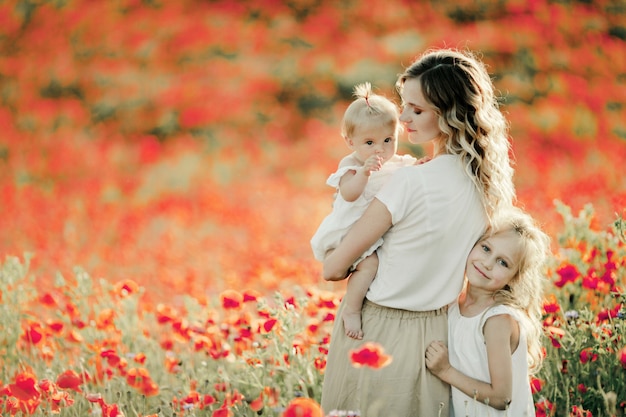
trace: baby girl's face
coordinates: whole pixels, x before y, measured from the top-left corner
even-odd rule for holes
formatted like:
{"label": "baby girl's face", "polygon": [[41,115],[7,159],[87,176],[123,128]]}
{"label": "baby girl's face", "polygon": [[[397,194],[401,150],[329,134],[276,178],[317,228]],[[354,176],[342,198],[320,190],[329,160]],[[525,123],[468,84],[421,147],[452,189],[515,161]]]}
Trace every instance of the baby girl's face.
{"label": "baby girl's face", "polygon": [[370,157],[376,155],[382,158],[382,163],[386,162],[397,152],[397,141],[395,129],[389,126],[384,126],[357,126],[354,131],[354,134],[347,140],[348,144],[355,153],[361,164]]}

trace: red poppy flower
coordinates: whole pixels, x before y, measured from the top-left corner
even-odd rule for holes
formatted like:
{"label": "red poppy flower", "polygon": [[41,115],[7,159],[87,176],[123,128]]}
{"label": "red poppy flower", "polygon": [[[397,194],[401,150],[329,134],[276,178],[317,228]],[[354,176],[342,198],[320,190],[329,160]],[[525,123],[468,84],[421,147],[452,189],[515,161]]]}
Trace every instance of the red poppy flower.
{"label": "red poppy flower", "polygon": [[127,384],[133,387],[138,388],[141,384],[144,379],[149,379],[150,377],[148,370],[144,368],[132,368],[128,370],[126,378]]}
{"label": "red poppy flower", "polygon": [[242,294],[234,290],[226,290],[220,294],[220,298],[222,305],[223,309],[237,309],[241,308],[243,302],[243,298]]}
{"label": "red poppy flower", "polygon": [[319,370],[320,371],[324,371],[326,367],[326,363],[327,363],[325,359],[318,357],[319,358],[315,358],[314,363],[315,368]]}
{"label": "red poppy flower", "polygon": [[202,406],[205,407],[213,404],[216,402],[216,398],[209,394],[205,394],[202,399]]}
{"label": "red poppy flower", "polygon": [[85,340],[84,339],[80,333],[75,329],[73,329],[68,333],[67,338],[70,342],[77,343],[81,343]]}
{"label": "red poppy flower", "polygon": [[535,394],[541,391],[543,387],[543,381],[535,377],[532,377],[530,381],[531,389],[532,393]]}
{"label": "red poppy flower", "polygon": [[140,352],[140,353],[135,354],[133,358],[134,362],[141,364],[143,364],[145,363],[147,358],[145,354]]}
{"label": "red poppy flower", "polygon": [[552,416],[554,411],[554,405],[550,402],[549,401],[545,399],[535,404],[536,413],[536,417],[545,417]]}
{"label": "red poppy flower", "polygon": [[285,307],[294,306],[292,307],[297,307],[295,298],[296,297],[292,296],[286,299],[285,298],[284,305]]}
{"label": "red poppy flower", "polygon": [[545,302],[543,306],[545,313],[550,314],[558,312],[560,310],[560,306],[557,300],[556,300],[553,295],[550,300]]}
{"label": "red poppy flower", "polygon": [[101,311],[96,319],[96,324],[97,328],[102,330],[115,327],[114,323],[115,313],[113,309],[107,308]]}
{"label": "red poppy flower", "polygon": [[273,328],[277,322],[277,320],[275,319],[267,319],[263,324],[263,330],[267,333],[269,333]]}
{"label": "red poppy flower", "polygon": [[592,416],[591,412],[575,405],[571,408],[570,417],[592,417]]}
{"label": "red poppy flower", "polygon": [[55,307],[57,303],[56,302],[55,298],[48,292],[44,293],[39,299],[40,303],[46,306],[51,307]]}
{"label": "red poppy flower", "polygon": [[158,304],[156,308],[156,314],[158,323],[163,324],[171,321],[178,316],[177,312],[173,307],[166,305],[162,304]]}
{"label": "red poppy flower", "polygon": [[159,387],[154,382],[151,378],[148,370],[144,368],[132,368],[128,370],[126,377],[127,384],[135,388],[148,397],[156,395],[159,393]]}
{"label": "red poppy flower", "polygon": [[352,350],[350,352],[350,358],[353,366],[358,367],[365,366],[377,369],[384,367],[391,363],[392,357],[384,353],[384,349],[379,345],[375,343],[367,342],[358,349]]}
{"label": "red poppy flower", "polygon": [[582,278],[582,287],[589,290],[594,290],[598,288],[599,280],[597,276],[593,275],[589,275]]}
{"label": "red poppy flower", "polygon": [[261,394],[255,399],[251,401],[250,400],[249,406],[253,411],[257,412],[263,409],[264,405],[263,397],[263,393],[259,393]]}
{"label": "red poppy flower", "polygon": [[574,282],[580,275],[580,274],[576,267],[570,264],[557,268],[557,273],[559,277],[559,280],[555,282],[555,286],[561,288],[569,282]]}
{"label": "red poppy flower", "polygon": [[46,320],[46,325],[56,334],[60,334],[62,331],[64,327],[64,323],[60,321],[56,320],[48,319],[50,320]]}
{"label": "red poppy flower", "polygon": [[24,329],[24,333],[22,337],[25,341],[36,345],[40,342],[44,335],[42,327],[40,323],[36,322],[29,322],[27,326],[26,325]]}
{"label": "red poppy flower", "polygon": [[243,297],[243,301],[246,302],[252,302],[257,301],[260,297],[261,299],[262,295],[260,292],[253,290],[248,290],[244,292]]}
{"label": "red poppy flower", "polygon": [[580,353],[580,362],[584,364],[590,361],[594,361],[598,359],[598,354],[593,352],[593,348],[584,348]]}
{"label": "red poppy flower", "polygon": [[80,386],[83,382],[82,378],[73,370],[67,370],[58,376],[56,383],[59,388],[66,389],[71,389],[77,392],[81,392]]}
{"label": "red poppy flower", "polygon": [[29,372],[23,372],[16,375],[14,384],[9,384],[9,388],[13,396],[21,401],[25,401],[34,400],[39,398],[40,394],[36,387],[37,381],[35,375]]}
{"label": "red poppy flower", "polygon": [[299,397],[294,399],[290,402],[285,410],[282,415],[282,417],[323,417],[323,413],[320,405],[314,400],[310,398],[303,397]]}
{"label": "red poppy flower", "polygon": [[211,417],[233,417],[233,412],[232,414],[231,410],[226,407],[222,407],[212,412]]}
{"label": "red poppy flower", "polygon": [[556,327],[552,326],[548,326],[546,329],[548,330],[550,339],[553,346],[557,348],[561,348],[561,344],[559,340],[565,335],[565,331],[563,329]]}

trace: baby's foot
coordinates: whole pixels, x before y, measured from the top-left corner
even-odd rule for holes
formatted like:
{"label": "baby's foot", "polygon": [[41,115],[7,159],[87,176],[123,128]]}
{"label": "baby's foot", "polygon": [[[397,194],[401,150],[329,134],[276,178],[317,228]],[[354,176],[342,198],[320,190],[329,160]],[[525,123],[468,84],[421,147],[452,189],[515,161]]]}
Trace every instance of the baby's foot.
{"label": "baby's foot", "polygon": [[356,312],[350,312],[344,311],[342,318],[343,318],[344,327],[346,335],[351,338],[356,339],[363,339],[363,332],[361,328],[361,314],[360,310]]}

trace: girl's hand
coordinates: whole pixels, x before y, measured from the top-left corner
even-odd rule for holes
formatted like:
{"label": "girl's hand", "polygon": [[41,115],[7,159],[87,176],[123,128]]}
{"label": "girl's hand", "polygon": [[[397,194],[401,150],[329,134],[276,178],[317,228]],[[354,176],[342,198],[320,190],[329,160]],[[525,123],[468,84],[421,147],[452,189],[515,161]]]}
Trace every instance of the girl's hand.
{"label": "girl's hand", "polygon": [[449,370],[451,366],[449,362],[448,355],[448,350],[444,343],[440,341],[435,341],[430,344],[426,350],[426,366],[434,375],[439,377],[448,370]]}
{"label": "girl's hand", "polygon": [[366,176],[370,176],[371,172],[375,171],[379,171],[382,167],[382,159],[380,156],[376,155],[372,155],[364,162],[363,167],[363,172]]}

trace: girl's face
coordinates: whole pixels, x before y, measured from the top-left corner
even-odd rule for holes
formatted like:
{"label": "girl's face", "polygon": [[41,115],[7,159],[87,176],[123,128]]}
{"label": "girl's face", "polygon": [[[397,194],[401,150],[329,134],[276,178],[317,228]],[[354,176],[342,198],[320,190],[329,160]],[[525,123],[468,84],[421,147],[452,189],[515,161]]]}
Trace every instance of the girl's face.
{"label": "girl's face", "polygon": [[382,159],[382,163],[386,162],[397,152],[397,140],[395,134],[395,129],[389,126],[380,125],[372,126],[364,126],[360,125],[355,128],[353,135],[349,138],[346,138],[346,142],[350,148],[354,151],[358,160],[363,164],[370,156],[377,155]]}
{"label": "girl's face", "polygon": [[429,142],[441,136],[441,132],[438,126],[438,117],[433,108],[428,104],[423,95],[421,85],[419,80],[415,78],[410,78],[405,81],[402,89],[401,96],[403,105],[400,120],[403,123],[408,134],[408,140],[412,143],[416,144]]}
{"label": "girl's face", "polygon": [[518,274],[522,251],[521,239],[515,231],[511,230],[507,230],[485,238],[478,241],[471,251],[468,257],[466,267],[466,276],[470,284],[475,288],[481,288],[490,291],[496,291],[503,288]]}

